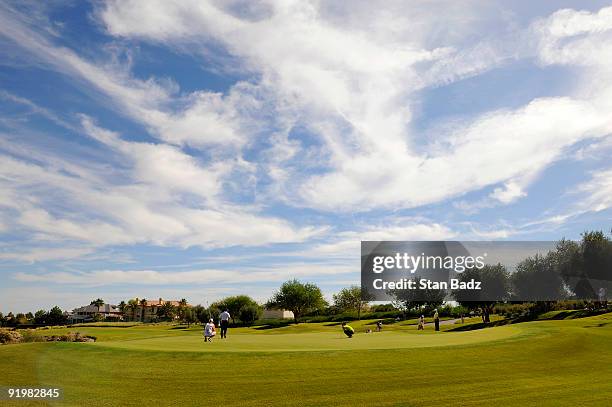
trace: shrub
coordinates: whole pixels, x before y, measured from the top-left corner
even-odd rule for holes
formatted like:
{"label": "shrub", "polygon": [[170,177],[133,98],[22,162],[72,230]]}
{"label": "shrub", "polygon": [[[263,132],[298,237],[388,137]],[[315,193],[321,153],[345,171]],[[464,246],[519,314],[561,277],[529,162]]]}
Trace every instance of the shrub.
{"label": "shrub", "polygon": [[517,303],[513,304],[509,303],[507,304],[499,304],[495,305],[493,313],[509,318],[517,318],[522,317],[527,315],[531,312],[533,305],[532,303]]}
{"label": "shrub", "polygon": [[17,331],[12,330],[0,329],[0,343],[5,344],[13,343],[17,343],[21,341],[22,337],[22,335]]}
{"label": "shrub", "polygon": [[373,312],[387,312],[398,311],[396,307],[393,304],[389,303],[387,304],[379,304],[372,307],[371,310]]}
{"label": "shrub", "polygon": [[96,340],[96,336],[83,335],[79,332],[69,332],[66,334],[60,335],[56,335],[48,336],[44,337],[46,341],[55,342],[57,341],[62,342],[93,342]]}
{"label": "shrub", "polygon": [[78,332],[73,333],[69,331],[67,334],[59,335],[44,336],[39,334],[34,330],[24,330],[20,331],[14,330],[0,329],[0,343],[3,344],[24,343],[29,342],[53,342],[57,341],[68,342],[95,342],[96,338],[95,336],[83,335]]}
{"label": "shrub", "polygon": [[35,330],[27,329],[20,332],[22,337],[20,342],[41,342],[46,341],[44,337],[38,334],[37,334]]}

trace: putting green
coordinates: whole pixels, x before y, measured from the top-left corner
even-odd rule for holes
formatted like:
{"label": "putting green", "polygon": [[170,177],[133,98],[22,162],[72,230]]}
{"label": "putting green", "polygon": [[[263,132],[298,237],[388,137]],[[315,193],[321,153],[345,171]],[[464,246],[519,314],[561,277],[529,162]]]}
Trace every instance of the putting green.
{"label": "putting green", "polygon": [[386,331],[378,333],[359,333],[349,339],[341,332],[323,332],[293,333],[269,335],[242,333],[231,334],[227,339],[214,338],[212,342],[204,342],[202,336],[198,334],[149,338],[145,339],[119,340],[92,343],[86,345],[93,346],[118,348],[134,350],[173,352],[277,352],[300,351],[354,350],[395,349],[466,345],[494,341],[506,340],[526,334],[524,329],[517,326],[505,326],[494,329],[460,332],[421,332],[417,334],[410,334],[399,331]]}

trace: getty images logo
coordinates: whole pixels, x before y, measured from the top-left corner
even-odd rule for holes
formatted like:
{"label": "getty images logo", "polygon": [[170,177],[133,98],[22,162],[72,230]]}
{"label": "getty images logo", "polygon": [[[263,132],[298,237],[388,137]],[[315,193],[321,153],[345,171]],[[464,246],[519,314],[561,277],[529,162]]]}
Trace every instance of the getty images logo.
{"label": "getty images logo", "polygon": [[468,269],[474,268],[481,269],[485,266],[485,259],[488,253],[485,253],[481,256],[455,256],[425,255],[425,253],[416,256],[405,252],[402,253],[398,252],[394,255],[382,256],[374,256],[372,259],[372,271],[377,274],[382,273],[387,270],[404,270],[413,274],[420,270],[435,269],[442,269],[453,270],[456,272],[462,272]]}

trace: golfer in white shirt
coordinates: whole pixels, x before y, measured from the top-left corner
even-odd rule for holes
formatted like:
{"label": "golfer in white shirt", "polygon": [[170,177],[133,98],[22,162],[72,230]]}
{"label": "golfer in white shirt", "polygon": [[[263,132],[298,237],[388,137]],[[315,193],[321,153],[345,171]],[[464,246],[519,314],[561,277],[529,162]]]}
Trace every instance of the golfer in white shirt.
{"label": "golfer in white shirt", "polygon": [[229,324],[230,315],[227,309],[220,314],[219,318],[220,322],[221,334],[221,338],[226,338],[227,336],[227,331]]}
{"label": "golfer in white shirt", "polygon": [[205,325],[204,332],[204,336],[206,342],[207,340],[209,343],[216,334],[216,331],[214,323],[212,317],[207,324]]}

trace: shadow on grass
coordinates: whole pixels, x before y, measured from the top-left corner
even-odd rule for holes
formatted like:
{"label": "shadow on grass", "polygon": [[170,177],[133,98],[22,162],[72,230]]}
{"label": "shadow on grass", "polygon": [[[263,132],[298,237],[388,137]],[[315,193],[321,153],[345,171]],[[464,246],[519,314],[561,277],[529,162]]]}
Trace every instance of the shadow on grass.
{"label": "shadow on grass", "polygon": [[563,318],[552,318],[555,319],[574,319],[581,318],[598,315],[604,314],[609,312],[611,311],[605,310],[597,310],[593,311],[587,310],[580,310],[578,311],[570,312],[566,314]]}
{"label": "shadow on grass", "polygon": [[603,322],[593,325],[589,325],[583,327],[585,328],[600,328],[610,324],[610,322]]}
{"label": "shadow on grass", "polygon": [[259,325],[252,328],[255,330],[266,330],[284,327],[294,324],[294,320],[287,320],[285,323],[285,321],[266,324]]}
{"label": "shadow on grass", "polygon": [[[488,323],[475,323],[446,330],[450,332],[469,331],[493,327],[532,321],[560,320],[569,319],[576,319],[599,315],[611,312],[607,310],[597,310],[593,311],[587,310],[581,310],[577,311],[570,310],[557,313],[545,318],[543,314],[527,315],[515,318],[499,320]],[[609,324],[609,322],[606,322],[593,325],[586,327],[601,327]]]}
{"label": "shadow on grass", "polygon": [[[487,328],[492,327],[501,326],[513,323],[517,323],[516,320],[505,319],[486,323],[481,322],[479,323],[474,323],[466,325],[462,325],[454,328],[448,329],[447,332],[452,332],[469,331]],[[519,322],[525,322],[524,320]]]}

